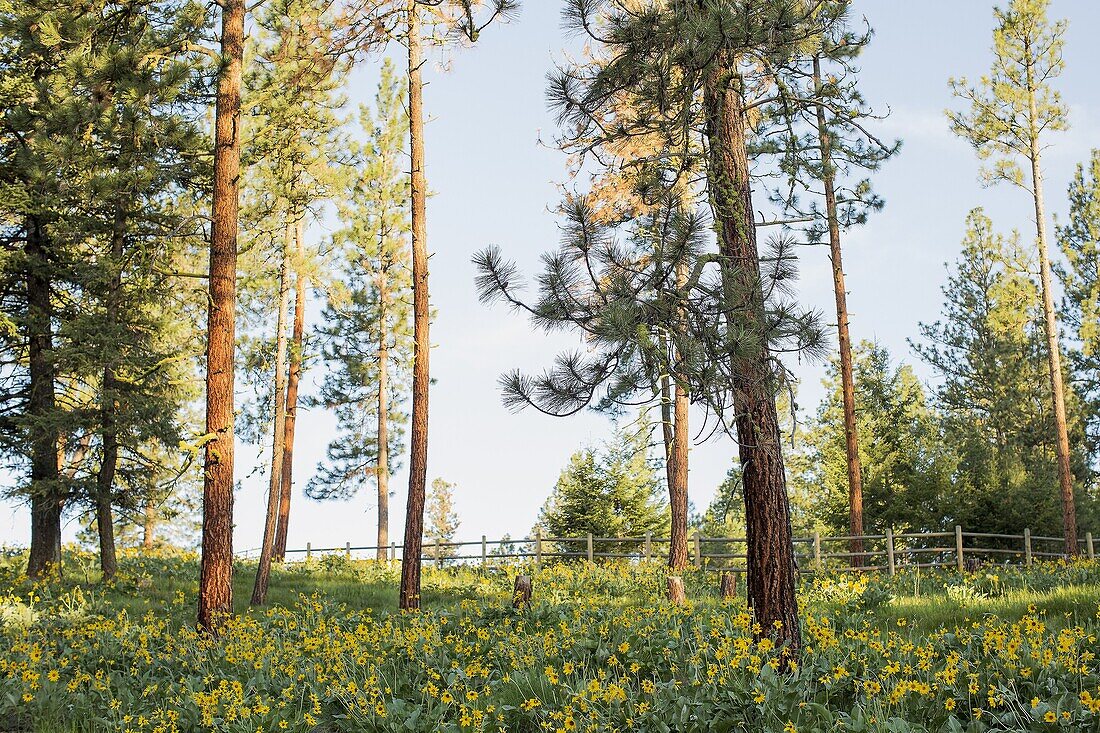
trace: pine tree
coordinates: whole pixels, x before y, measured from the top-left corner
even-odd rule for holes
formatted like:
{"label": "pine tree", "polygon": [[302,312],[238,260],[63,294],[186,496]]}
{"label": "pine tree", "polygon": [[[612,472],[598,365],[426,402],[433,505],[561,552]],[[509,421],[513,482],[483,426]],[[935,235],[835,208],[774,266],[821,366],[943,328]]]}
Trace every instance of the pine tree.
{"label": "pine tree", "polygon": [[[979,208],[969,214],[963,252],[945,288],[943,320],[921,326],[922,342],[913,344],[914,351],[935,370],[941,381],[936,393],[936,404],[943,417],[943,440],[953,454],[953,495],[942,502],[941,509],[947,522],[994,533],[1019,533],[1025,526],[1050,533],[1059,524],[1056,498],[1046,490],[1056,479],[1056,449],[1049,401],[1043,399],[1045,340],[1040,328],[1041,301],[1038,290],[1030,275],[1035,263],[1020,247],[1017,236],[1005,237],[994,232],[990,221]],[[1084,456],[1076,451],[1070,464],[1083,475],[1086,463]],[[1071,397],[1071,430],[1080,430],[1075,399]]]}
{"label": "pine tree", "polygon": [[[103,576],[109,580],[116,568],[112,512],[134,506],[150,488],[145,476],[165,465],[148,450],[155,444],[178,443],[180,406],[189,398],[186,357],[193,347],[179,311],[169,304],[183,304],[166,276],[195,232],[184,212],[203,172],[194,155],[200,147],[197,67],[183,54],[205,24],[199,6],[153,2],[129,4],[123,13],[114,2],[99,2],[77,11],[45,4],[27,9],[36,21],[20,29],[21,15],[7,16],[6,49],[29,58],[44,54],[29,87],[37,93],[14,101],[9,110],[13,140],[21,138],[7,161],[17,195],[8,199],[29,213],[28,245],[49,240],[49,251],[28,268],[27,339],[32,416],[52,414],[41,442],[33,438],[32,475],[47,470],[54,482],[52,499],[31,491],[35,534],[48,540],[32,540],[31,569],[35,575],[58,560],[60,503],[74,513],[90,506],[97,518]],[[53,169],[48,176],[27,176],[41,164]],[[42,503],[50,505],[50,517],[43,517]]]}
{"label": "pine tree", "polygon": [[[563,538],[585,538],[588,533],[598,537],[644,537],[648,532],[661,537],[667,533],[669,522],[668,506],[661,500],[660,483],[649,457],[648,430],[631,427],[619,428],[607,441],[597,448],[587,447],[573,453],[541,510],[538,525],[548,536]],[[637,540],[614,544],[601,544],[600,551],[617,554],[638,552],[641,543]],[[585,540],[557,541],[558,550],[582,556],[588,551]]]}
{"label": "pine tree", "polygon": [[454,494],[455,484],[448,482],[441,478],[435,478],[431,485],[431,490],[426,503],[426,517],[427,521],[426,538],[434,545],[435,559],[450,557],[455,554],[454,548],[441,548],[440,545],[453,542],[460,523],[457,513],[454,509]]}
{"label": "pine tree", "polygon": [[205,630],[216,633],[226,616],[232,613],[234,449],[234,353],[235,349],[240,159],[241,151],[240,123],[245,7],[244,0],[225,0],[221,5],[221,64],[219,68],[215,110],[215,129],[209,258],[209,296],[206,363],[206,428],[203,440],[204,460],[203,524],[198,610],[198,625]]}
{"label": "pine tree", "polygon": [[482,302],[502,300],[529,315],[534,325],[549,332],[569,327],[585,334],[588,352],[560,354],[553,367],[535,378],[515,372],[505,376],[505,403],[513,407],[532,406],[549,415],[569,416],[589,406],[616,414],[640,404],[660,405],[667,482],[672,518],[668,567],[678,571],[687,565],[687,477],[689,392],[684,380],[671,376],[680,374],[681,350],[696,348],[688,333],[684,287],[689,271],[700,266],[704,235],[704,217],[682,207],[682,197],[675,194],[641,208],[635,218],[625,222],[607,221],[598,206],[613,203],[605,197],[571,196],[561,206],[567,222],[560,251],[544,256],[545,272],[539,276],[538,300],[528,304],[518,295],[523,287],[513,263],[503,260],[500,250],[492,247],[474,256],[480,273],[477,282]]}
{"label": "pine tree", "polygon": [[[274,378],[260,390],[266,401],[259,423],[272,428],[272,449],[268,472],[267,510],[252,603],[264,603],[270,567],[278,552],[277,539],[281,534],[284,550],[291,486],[283,481],[290,473],[287,440],[293,437],[293,422],[287,418],[297,406],[287,400],[293,395],[296,404],[303,343],[287,344],[291,269],[296,264],[296,334],[304,338],[304,225],[307,212],[330,194],[337,182],[336,164],[342,142],[339,135],[341,98],[335,93],[347,61],[332,51],[335,21],[330,15],[328,4],[305,0],[282,0],[264,8],[257,18],[254,71],[248,75],[246,100],[249,111],[245,158],[248,168],[246,217],[249,237],[259,245],[252,256],[276,262],[274,349],[268,353],[269,339],[261,337],[257,342]],[[265,323],[270,307],[261,264],[258,293],[251,294],[259,308],[258,320]],[[287,364],[292,353],[296,364]]]}
{"label": "pine tree", "polygon": [[[884,202],[872,192],[869,179],[851,180],[857,171],[875,171],[899,149],[900,142],[885,143],[867,129],[867,120],[877,118],[860,93],[856,63],[871,37],[870,28],[858,34],[849,27],[847,2],[826,3],[819,11],[832,17],[827,29],[803,64],[790,70],[783,82],[782,92],[770,113],[784,119],[794,110],[799,124],[776,141],[761,140],[761,148],[773,146],[782,151],[788,187],[772,195],[782,207],[809,222],[805,229],[812,243],[827,237],[837,318],[838,351],[843,400],[848,473],[850,556],[853,567],[863,565],[863,495],[849,318],[840,233],[865,221],[869,212],[880,209]],[[811,196],[808,204],[799,195],[803,189]],[[809,129],[805,135],[798,135],[802,126]]]}
{"label": "pine tree", "polygon": [[[688,1],[605,4],[574,0],[565,7],[566,25],[573,31],[589,34],[602,51],[600,63],[570,65],[552,78],[550,96],[578,155],[635,135],[655,133],[666,142],[659,166],[662,189],[698,164],[703,167],[718,245],[685,280],[694,350],[681,349],[677,375],[737,438],[743,466],[748,532],[748,596],[762,628],[797,657],[800,639],[795,592],[795,568],[775,397],[785,377],[776,358],[781,351],[820,348],[820,331],[811,315],[783,300],[783,290],[792,276],[789,247],[761,258],[753,213],[749,143],[758,109],[772,100],[780,69],[796,62],[808,40],[821,37],[830,18],[813,12],[821,4],[780,1],[745,5]],[[623,92],[632,97],[626,116],[616,118]]]}
{"label": "pine tree", "polygon": [[[987,166],[982,173],[986,183],[1007,182],[1028,192],[1033,199],[1045,336],[1062,511],[1065,553],[1076,556],[1078,549],[1074,478],[1066,412],[1066,399],[1048,246],[1041,156],[1047,134],[1068,129],[1067,110],[1052,83],[1063,70],[1062,50],[1066,21],[1049,22],[1047,15],[1048,0],[1012,0],[1007,10],[995,9],[994,52],[995,62],[989,76],[983,76],[977,86],[971,86],[966,79],[950,80],[954,94],[970,104],[968,112],[947,112],[955,132],[970,142]],[[1026,161],[1026,175],[1019,162]]]}
{"label": "pine tree", "polygon": [[[102,91],[104,101],[98,125],[97,153],[103,157],[89,186],[95,199],[104,203],[100,272],[91,289],[98,301],[85,323],[73,322],[69,327],[87,334],[79,340],[91,357],[89,366],[101,371],[96,421],[100,451],[94,498],[104,578],[112,578],[117,568],[114,549],[112,505],[132,507],[141,501],[143,478],[157,468],[147,447],[179,443],[178,417],[184,403],[193,398],[187,381],[190,376],[179,357],[194,346],[170,305],[177,300],[174,283],[159,273],[171,267],[179,251],[179,239],[165,241],[172,232],[186,233],[187,221],[165,203],[196,185],[203,171],[191,163],[204,140],[198,130],[194,89],[197,68],[186,58],[153,70],[139,63],[147,54],[193,42],[204,18],[193,11],[174,18],[174,9],[150,4],[114,34],[114,57],[98,75],[85,70]],[[166,13],[170,23],[163,26],[157,12]],[[129,491],[117,491],[118,477]],[[191,106],[189,117],[179,113]]]}
{"label": "pine tree", "polygon": [[[431,313],[428,288],[428,257],[426,219],[427,184],[424,176],[423,53],[425,26],[445,29],[448,33],[476,42],[481,31],[497,18],[506,18],[517,8],[517,0],[394,0],[393,6],[383,5],[383,13],[403,15],[404,41],[407,51],[410,171],[411,175],[411,237],[413,296],[414,356],[412,383],[409,478],[399,600],[400,609],[414,610],[420,607],[420,565],[427,472],[430,329]],[[475,10],[484,10],[485,18],[480,21],[475,18]]]}
{"label": "pine tree", "polygon": [[[856,399],[861,406],[858,417],[859,451],[863,466],[865,518],[873,534],[880,534],[890,527],[896,532],[943,531],[949,516],[951,453],[943,446],[939,417],[925,397],[922,385],[909,365],[895,365],[885,347],[864,340],[853,351]],[[804,522],[829,534],[843,534],[849,529],[848,455],[843,383],[839,356],[834,360],[823,383],[827,392],[813,419],[800,436],[799,451],[791,457],[793,492]]]}
{"label": "pine tree", "polygon": [[377,490],[378,517],[376,540],[377,558],[385,561],[389,545],[388,524],[389,480],[403,447],[413,346],[409,305],[411,290],[408,249],[409,227],[408,195],[410,182],[403,161],[408,121],[401,104],[405,92],[388,61],[383,65],[373,118],[367,107],[360,108],[360,121],[367,138],[351,147],[361,164],[357,174],[349,179],[347,193],[337,208],[344,226],[333,235],[338,269],[345,274],[345,281],[332,285],[319,334],[325,361],[329,365],[317,403],[336,412],[341,435],[328,446],[326,459],[306,490],[312,498],[348,498],[373,481]]}
{"label": "pine tree", "polygon": [[1074,330],[1078,347],[1071,352],[1074,374],[1080,383],[1082,395],[1088,400],[1087,421],[1086,427],[1090,454],[1094,454],[1100,442],[1100,150],[1094,150],[1087,164],[1080,164],[1069,187],[1069,213],[1067,223],[1058,229],[1059,243],[1068,265],[1060,273],[1065,293],[1063,315],[1065,322]]}
{"label": "pine tree", "polygon": [[3,104],[3,194],[0,199],[5,240],[9,243],[3,262],[5,384],[3,401],[5,456],[17,474],[25,477],[16,491],[30,502],[31,536],[27,575],[38,579],[61,569],[61,516],[68,494],[58,455],[65,452],[62,437],[73,433],[73,416],[58,403],[59,362],[64,346],[56,342],[57,300],[64,274],[75,259],[75,247],[60,237],[66,229],[65,214],[71,210],[70,199],[61,195],[66,174],[72,171],[67,153],[80,145],[74,138],[72,123],[80,120],[84,88],[66,96],[58,90],[74,89],[76,80],[65,76],[66,62],[78,62],[88,38],[95,35],[94,14],[83,16],[62,3],[36,2],[6,7],[0,18],[0,65],[4,69]]}

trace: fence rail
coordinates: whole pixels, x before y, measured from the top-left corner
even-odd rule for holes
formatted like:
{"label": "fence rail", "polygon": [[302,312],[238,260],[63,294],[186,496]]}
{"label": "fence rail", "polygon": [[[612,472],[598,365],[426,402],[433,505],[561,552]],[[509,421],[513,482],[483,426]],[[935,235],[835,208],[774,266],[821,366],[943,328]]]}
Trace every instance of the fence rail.
{"label": "fence rail", "polygon": [[[953,532],[900,533],[887,530],[884,534],[832,536],[813,535],[793,538],[796,563],[801,572],[816,572],[827,566],[894,573],[900,568],[955,567],[961,571],[984,558],[1031,565],[1036,558],[1064,558],[1063,538],[1035,535],[1027,528],[1020,534],[969,532],[956,525]],[[483,566],[510,559],[533,560],[537,566],[548,560],[586,560],[590,562],[608,559],[647,561],[662,558],[661,546],[670,545],[670,538],[647,535],[634,537],[544,537],[537,532],[534,537],[510,539],[450,542],[426,541],[422,547],[421,561],[442,567],[446,564],[479,564]],[[743,537],[707,537],[697,534],[689,538],[689,562],[697,568],[735,571],[742,568],[746,557]],[[305,547],[286,551],[288,560],[340,554],[350,559],[356,556],[376,558],[381,554],[390,562],[401,559],[404,546],[393,542],[388,546],[354,546],[349,542],[342,547],[314,547],[308,542]],[[1078,539],[1088,558],[1095,559],[1095,541],[1090,531]],[[252,549],[235,553],[239,559],[255,557],[260,550]],[[863,552],[850,551],[850,542],[862,539],[864,546]],[[471,553],[462,550],[473,547],[481,551]],[[839,543],[844,549],[832,550]]]}

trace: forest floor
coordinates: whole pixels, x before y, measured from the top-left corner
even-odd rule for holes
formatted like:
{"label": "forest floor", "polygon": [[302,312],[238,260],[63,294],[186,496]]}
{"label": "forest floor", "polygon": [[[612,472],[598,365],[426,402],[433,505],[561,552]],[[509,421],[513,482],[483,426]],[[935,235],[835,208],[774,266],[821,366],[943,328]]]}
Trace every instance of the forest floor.
{"label": "forest floor", "polygon": [[522,613],[510,608],[516,566],[425,568],[421,614],[396,613],[398,567],[331,555],[275,569],[266,608],[247,608],[255,564],[238,564],[235,587],[237,613],[217,640],[194,631],[198,559],[184,552],[124,553],[118,578],[100,584],[93,555],[70,551],[61,581],[32,583],[21,575],[25,557],[13,552],[0,558],[0,733],[8,731],[392,731],[987,731],[1100,731],[1100,562],[1045,562],[1031,569],[990,565],[975,572],[903,571],[894,576],[830,571],[803,578],[800,589],[804,646],[798,665],[788,664],[766,639],[758,640],[743,598],[723,602],[718,596],[716,573],[691,570],[684,575],[690,604],[676,608],[664,601],[665,571],[659,564],[564,565],[524,570],[534,576],[534,603]]}

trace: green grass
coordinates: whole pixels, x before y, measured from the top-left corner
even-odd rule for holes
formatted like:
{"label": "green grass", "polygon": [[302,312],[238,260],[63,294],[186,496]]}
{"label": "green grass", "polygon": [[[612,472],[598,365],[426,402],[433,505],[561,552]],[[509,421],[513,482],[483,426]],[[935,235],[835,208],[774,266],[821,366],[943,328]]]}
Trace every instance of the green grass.
{"label": "green grass", "polygon": [[[877,572],[866,574],[873,599],[858,607],[877,623],[888,628],[900,619],[911,620],[926,629],[949,627],[992,615],[1011,621],[1019,620],[1033,608],[1048,615],[1052,623],[1075,624],[1094,617],[1100,602],[1100,563],[1084,563],[1074,567],[1052,562],[1034,570],[1013,566],[988,567],[971,574],[960,574],[951,569],[900,572],[893,578]],[[150,611],[167,615],[178,623],[190,623],[197,600],[197,559],[193,555],[173,553],[144,557],[132,554],[124,557],[119,577],[110,584],[100,583],[94,555],[70,552],[62,580],[42,590],[48,599],[78,587],[94,606],[139,617]],[[634,566],[626,580],[613,574],[586,575],[583,587],[557,588],[547,600],[536,567],[500,564],[483,569],[475,565],[438,568],[426,563],[422,582],[422,606],[427,610],[451,611],[464,601],[507,602],[515,575],[521,572],[536,575],[535,598],[565,604],[572,597],[594,600],[610,607],[625,608],[658,601],[663,597],[664,569],[658,564]],[[337,554],[273,567],[265,607],[293,607],[301,596],[319,595],[350,610],[388,613],[398,609],[399,564],[347,559]],[[689,569],[683,573],[690,601],[700,609],[719,605],[717,571]],[[818,576],[809,573],[801,578],[803,604],[825,612],[843,611],[852,604],[813,592],[817,578],[856,579],[861,575],[835,569]],[[249,612],[256,566],[254,562],[238,561],[234,573],[234,611],[239,614]],[[20,577],[23,556],[10,553],[0,559],[0,596],[23,593],[30,585]],[[738,589],[743,599],[745,590],[742,576]]]}
{"label": "green grass", "polygon": [[[33,584],[21,575],[25,557],[8,552],[0,563],[0,732],[50,733],[223,731],[227,733],[313,733],[318,722],[334,733],[431,731],[594,731],[890,731],[1100,731],[1100,678],[1096,671],[1100,632],[1100,563],[1047,563],[1034,568],[988,567],[968,575],[946,570],[861,575],[833,570],[800,579],[804,649],[798,669],[786,669],[777,651],[755,636],[744,600],[720,600],[717,572],[691,569],[684,573],[689,606],[672,608],[664,598],[665,570],[659,563],[588,565],[424,568],[422,613],[397,614],[398,566],[331,556],[274,568],[266,608],[248,608],[255,564],[238,562],[235,580],[235,616],[217,641],[195,632],[198,559],[185,553],[124,554],[118,578],[106,585],[98,581],[94,556],[68,552],[64,578]],[[534,605],[523,613],[511,609],[512,582],[520,571],[534,577]]]}
{"label": "green grass", "polygon": [[875,616],[887,624],[903,618],[913,620],[928,629],[954,626],[991,616],[1013,622],[1018,621],[1033,608],[1044,613],[1053,625],[1071,626],[1095,620],[1100,602],[1100,585],[1070,585],[1049,590],[1013,589],[998,597],[978,598],[961,606],[954,600],[942,594],[921,597],[903,596],[895,599]]}

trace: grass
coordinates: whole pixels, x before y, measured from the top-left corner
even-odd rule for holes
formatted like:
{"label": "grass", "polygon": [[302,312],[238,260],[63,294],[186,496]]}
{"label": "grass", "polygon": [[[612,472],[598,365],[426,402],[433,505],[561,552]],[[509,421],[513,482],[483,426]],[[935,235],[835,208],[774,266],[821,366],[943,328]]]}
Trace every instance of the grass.
{"label": "grass", "polygon": [[[155,733],[186,731],[477,731],[802,731],[1091,731],[1100,729],[1100,678],[1094,669],[1100,633],[1100,563],[1048,563],[1032,569],[1003,566],[962,574],[950,570],[858,575],[834,571],[803,577],[799,590],[805,646],[799,667],[787,668],[781,653],[755,634],[744,600],[721,601],[715,573],[692,569],[684,573],[690,604],[678,609],[664,601],[665,571],[659,564],[637,564],[424,568],[422,614],[396,613],[398,567],[330,556],[274,569],[266,608],[248,609],[255,564],[239,563],[235,580],[236,615],[218,641],[194,632],[198,564],[193,554],[124,555],[118,579],[105,585],[97,581],[94,556],[70,552],[64,579],[34,585],[21,576],[23,556],[8,552],[0,562],[0,729],[22,733],[116,731]],[[524,613],[511,610],[512,581],[518,571],[534,575],[536,603]]]}
{"label": "grass", "polygon": [[[949,570],[900,571],[894,578],[869,572],[870,589],[881,596],[862,608],[877,625],[888,626],[907,618],[927,629],[953,626],[991,615],[1014,622],[1032,611],[1041,611],[1056,624],[1074,624],[1093,616],[1100,603],[1100,564],[1081,564],[1087,570],[1050,574],[1053,563],[1032,571],[1016,566],[989,567],[967,575]],[[180,624],[189,624],[197,599],[197,560],[191,554],[170,552],[149,557],[132,554],[124,559],[119,577],[109,585],[99,582],[95,557],[88,553],[70,553],[63,581],[45,591],[49,597],[77,588],[98,607],[139,617],[152,610]],[[398,564],[346,559],[340,554],[273,567],[265,607],[294,607],[301,596],[319,595],[350,610],[387,613],[398,609]],[[426,610],[451,611],[465,601],[508,602],[516,573],[539,574],[536,568],[501,563],[483,569],[475,565],[450,566],[440,570],[426,563],[422,587],[422,605]],[[585,586],[554,590],[550,602],[566,603],[576,596],[618,608],[653,603],[663,597],[664,569],[655,563],[637,570],[626,584],[611,574],[587,576]],[[691,602],[698,608],[720,605],[716,572],[688,569],[683,573]],[[237,562],[234,577],[234,612],[249,613],[256,563]],[[19,579],[23,556],[10,552],[0,563],[0,597],[30,586]],[[816,576],[808,574],[801,579],[804,605],[809,595],[815,608],[828,612],[844,611],[849,601],[813,593]],[[826,578],[861,577],[836,567],[819,576]],[[649,572],[652,582],[637,583],[639,572]],[[544,594],[536,580],[536,600]],[[744,598],[743,581],[737,590]]]}

